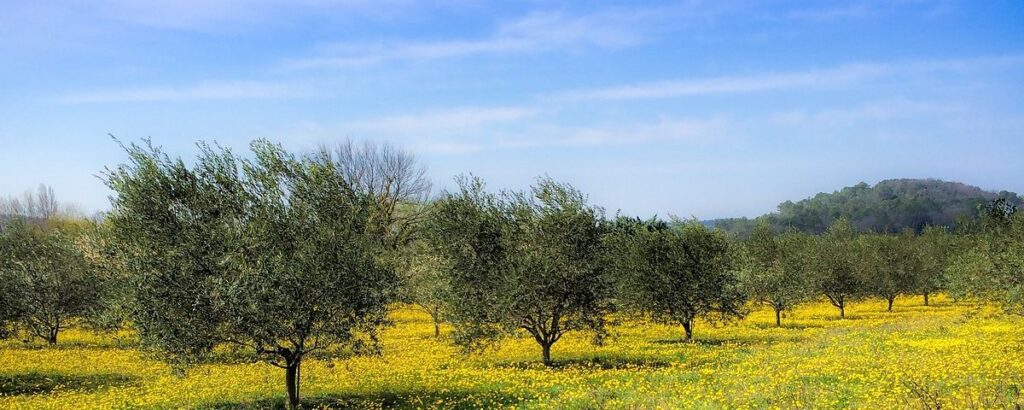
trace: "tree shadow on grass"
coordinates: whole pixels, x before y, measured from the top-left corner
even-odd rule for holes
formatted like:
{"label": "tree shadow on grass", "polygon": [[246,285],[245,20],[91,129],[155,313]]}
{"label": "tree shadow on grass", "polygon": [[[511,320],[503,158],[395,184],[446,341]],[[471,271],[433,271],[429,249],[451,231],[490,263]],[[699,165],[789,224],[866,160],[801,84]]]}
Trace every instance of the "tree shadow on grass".
{"label": "tree shadow on grass", "polygon": [[715,346],[746,346],[758,344],[771,343],[778,340],[773,337],[761,337],[757,339],[725,338],[727,339],[710,339],[696,338],[689,340],[683,338],[661,339],[652,340],[651,343],[661,345],[674,345]]}
{"label": "tree shadow on grass", "polygon": [[773,323],[756,323],[751,325],[751,327],[768,330],[775,329],[798,330],[822,328],[825,326],[819,323],[802,323],[798,322],[792,323],[783,322],[781,326],[777,326]]}
{"label": "tree shadow on grass", "polygon": [[79,341],[62,341],[55,345],[50,345],[42,341],[32,339],[27,342],[23,341],[17,344],[11,344],[12,347],[22,350],[40,351],[47,350],[82,350],[97,351],[120,350],[130,350],[138,347],[140,343],[133,341],[126,341],[119,344],[116,342],[102,342],[98,343]]}
{"label": "tree shadow on grass", "polygon": [[10,374],[0,375],[0,396],[45,394],[64,390],[87,391],[93,391],[111,387],[117,387],[131,385],[138,382],[138,378],[132,376],[121,374],[72,375],[51,373],[25,373],[23,374]]}
{"label": "tree shadow on grass", "polygon": [[596,357],[574,358],[556,360],[549,366],[545,366],[541,361],[529,361],[509,362],[494,364],[493,367],[527,370],[535,370],[550,369],[554,370],[571,369],[609,370],[632,369],[656,369],[669,367],[670,363],[663,360],[647,358],[605,356],[594,356]]}
{"label": "tree shadow on grass", "polygon": [[[448,409],[457,409],[506,408],[531,398],[510,395],[502,392],[493,391],[403,391],[401,392],[385,392],[327,395],[303,398],[301,408],[312,409],[421,409],[425,408]],[[240,402],[223,402],[200,407],[201,409],[218,410],[280,409],[287,408],[286,400],[282,397]]]}

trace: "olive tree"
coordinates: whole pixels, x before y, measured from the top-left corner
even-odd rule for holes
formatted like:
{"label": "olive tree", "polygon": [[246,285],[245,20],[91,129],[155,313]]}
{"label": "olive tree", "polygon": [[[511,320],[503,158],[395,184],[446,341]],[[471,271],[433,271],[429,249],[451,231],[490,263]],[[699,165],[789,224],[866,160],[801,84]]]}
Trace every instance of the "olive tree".
{"label": "olive tree", "polygon": [[795,232],[787,232],[780,235],[774,233],[767,224],[758,224],[745,242],[746,252],[746,265],[742,271],[742,282],[748,297],[772,308],[775,314],[775,325],[781,326],[782,313],[811,298],[814,293],[813,283],[808,274],[807,264],[811,257],[810,240],[808,235]]}
{"label": "olive tree", "polygon": [[925,306],[929,306],[929,296],[936,293],[945,288],[946,284],[944,270],[949,263],[951,255],[955,253],[957,241],[944,227],[930,226],[925,228],[917,239],[916,244],[920,258],[920,263],[916,272],[913,286],[915,293],[921,295]]}
{"label": "olive tree", "polygon": [[0,227],[0,254],[5,255],[0,261],[0,280],[3,284],[0,290],[0,307],[9,324],[15,324],[30,335],[44,340],[51,345],[57,344],[59,333],[95,309],[99,304],[103,280],[86,258],[78,242],[81,230],[72,222],[58,224],[51,219],[44,225],[18,218]]}
{"label": "olive tree", "polygon": [[449,289],[446,298],[446,312],[455,330],[455,341],[464,347],[472,348],[517,331],[525,331],[539,344],[544,364],[552,365],[551,347],[568,332],[586,330],[594,331],[598,340],[604,336],[605,315],[611,310],[610,296],[611,286],[607,272],[602,265],[604,223],[603,210],[588,204],[584,195],[572,187],[546,178],[542,179],[528,192],[505,192],[499,196],[485,192],[479,179],[461,178],[458,192],[444,194],[436,203],[427,223],[431,247],[444,264]]}
{"label": "olive tree", "polygon": [[915,237],[913,231],[906,230],[899,235],[883,234],[863,234],[857,240],[857,258],[855,265],[864,287],[864,291],[870,295],[877,296],[887,301],[887,310],[891,312],[895,298],[901,294],[910,292],[914,290],[914,282],[920,268],[920,257],[915,246]]}
{"label": "olive tree", "polygon": [[400,300],[409,303],[430,316],[434,329],[434,336],[439,338],[441,331],[440,326],[444,321],[444,305],[445,297],[448,291],[448,278],[445,272],[446,268],[438,257],[430,251],[429,244],[424,240],[416,240],[401,248],[399,270],[402,286],[400,292]]}
{"label": "olive tree", "polygon": [[629,262],[616,268],[622,302],[629,310],[647,315],[654,321],[682,325],[687,340],[692,340],[694,318],[703,317],[725,319],[743,316],[745,299],[738,278],[740,265],[736,247],[723,232],[710,229],[696,221],[675,221],[671,224],[653,219],[637,230],[616,230],[616,235],[627,235],[616,240],[618,250],[626,242],[629,255],[625,257]]}
{"label": "olive tree", "polygon": [[107,184],[115,193],[109,218],[115,241],[122,243],[126,265],[131,269],[137,305],[133,319],[145,344],[176,360],[200,359],[218,345],[230,344],[249,349],[271,364],[284,369],[288,403],[293,409],[299,405],[301,365],[305,356],[353,341],[358,331],[373,332],[383,322],[395,275],[379,263],[382,238],[369,229],[372,200],[348,182],[329,153],[322,151],[296,157],[270,142],[258,140],[251,145],[252,159],[244,159],[225,149],[200,144],[200,153],[191,167],[180,159],[173,159],[148,143],[127,145],[129,162],[107,171]]}
{"label": "olive tree", "polygon": [[845,317],[845,308],[850,299],[865,293],[861,276],[857,274],[858,247],[856,241],[857,235],[848,221],[842,218],[835,221],[824,234],[815,239],[814,256],[812,267],[818,292],[825,295],[833,306],[837,307],[841,318]]}
{"label": "olive tree", "polygon": [[1024,313],[1024,265],[1024,213],[1018,211],[1015,206],[1002,199],[998,199],[983,207],[980,224],[974,232],[968,233],[963,241],[968,245],[953,257],[946,270],[951,292],[955,295],[972,297],[1001,304],[1009,312]]}

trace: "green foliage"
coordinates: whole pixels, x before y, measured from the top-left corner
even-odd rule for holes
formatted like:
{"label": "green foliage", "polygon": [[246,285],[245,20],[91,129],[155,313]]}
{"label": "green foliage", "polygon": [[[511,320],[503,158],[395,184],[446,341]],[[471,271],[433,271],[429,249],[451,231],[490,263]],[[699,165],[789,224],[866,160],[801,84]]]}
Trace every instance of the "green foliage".
{"label": "green foliage", "polygon": [[444,319],[444,306],[446,297],[449,291],[448,277],[445,272],[447,268],[439,257],[431,251],[429,241],[420,239],[413,241],[399,249],[398,271],[400,272],[402,284],[399,299],[406,303],[410,303],[427,313],[431,318],[434,324],[435,336],[440,336],[440,326]]}
{"label": "green foliage", "polygon": [[431,247],[444,266],[449,287],[446,297],[446,311],[455,328],[456,343],[469,348],[478,347],[501,336],[523,329],[541,346],[544,363],[551,364],[550,347],[569,331],[593,330],[598,338],[603,337],[605,314],[611,310],[610,298],[612,289],[608,275],[602,264],[605,223],[601,209],[588,205],[583,195],[572,187],[545,178],[538,181],[529,193],[506,192],[499,196],[484,192],[482,180],[462,177],[459,192],[445,194],[436,204],[426,224]]}
{"label": "green foliage", "polygon": [[917,240],[916,245],[920,259],[915,275],[913,288],[914,292],[923,296],[927,305],[929,296],[947,287],[944,271],[950,260],[950,256],[956,252],[960,240],[951,234],[947,228],[930,226],[925,228]]}
{"label": "green foliage", "polygon": [[186,362],[203,356],[220,343],[229,343],[251,348],[270,363],[286,369],[288,392],[293,406],[298,404],[298,370],[303,356],[351,341],[356,331],[373,333],[383,321],[396,276],[379,262],[383,240],[368,229],[372,200],[349,184],[326,152],[297,157],[266,141],[252,143],[253,159],[242,159],[228,150],[201,145],[201,153],[191,168],[179,159],[172,159],[150,145],[126,147],[131,162],[108,172],[107,184],[117,193],[109,219],[114,239],[121,244],[126,268],[131,269],[137,308],[133,319],[145,344]]}
{"label": "green foliage", "polygon": [[846,218],[854,229],[863,232],[898,232],[908,228],[920,233],[926,226],[954,227],[960,216],[976,217],[978,207],[998,198],[1003,198],[1006,205],[1022,205],[1024,201],[1014,193],[1004,191],[996,193],[960,183],[929,179],[892,179],[882,181],[873,186],[862,183],[831,193],[819,193],[813,197],[795,202],[787,201],[779,205],[777,212],[754,219],[738,218],[709,221],[712,226],[745,236],[749,234],[757,223],[762,221],[771,224],[776,231],[791,229],[813,233],[823,233],[836,219]]}
{"label": "green foliage", "polygon": [[81,230],[75,223],[55,220],[31,221],[16,217],[0,229],[0,254],[6,255],[0,262],[0,318],[6,322],[5,333],[11,334],[13,324],[31,335],[56,345],[60,331],[69,327],[73,321],[82,318],[96,308],[105,282],[86,258],[79,242]]}
{"label": "green foliage", "polygon": [[862,249],[857,246],[857,235],[848,221],[844,219],[839,219],[834,222],[825,233],[815,240],[814,255],[812,266],[816,287],[820,293],[824,294],[835,307],[839,309],[840,317],[845,317],[845,306],[850,299],[864,294],[866,290],[863,280],[863,276],[858,274],[857,265]]}
{"label": "green foliage", "polygon": [[864,291],[868,294],[882,298],[888,302],[888,310],[892,311],[892,303],[898,295],[914,291],[918,273],[921,269],[921,257],[916,245],[916,238],[913,232],[908,229],[899,235],[879,234],[863,234],[859,236],[857,243],[858,248],[856,266],[857,271],[866,287]]}
{"label": "green foliage", "polygon": [[710,229],[696,221],[676,221],[672,225],[654,220],[644,223],[633,223],[620,219],[609,241],[614,255],[622,261],[614,265],[620,287],[620,300],[629,310],[646,314],[656,321],[683,325],[687,339],[691,339],[693,320],[698,317],[723,320],[743,316],[744,295],[739,285],[738,272],[741,268],[737,248],[723,232]]}
{"label": "green foliage", "polygon": [[982,209],[982,218],[975,230],[965,233],[963,239],[963,251],[955,255],[947,266],[945,271],[950,290],[955,295],[962,297],[971,297],[1000,303],[1009,311],[1024,314],[1024,242],[1024,214],[1005,202],[997,200]]}
{"label": "green foliage", "polygon": [[792,231],[779,235],[774,233],[767,224],[762,223],[757,226],[745,242],[745,265],[742,271],[741,282],[746,293],[751,299],[772,307],[776,314],[776,325],[781,327],[781,313],[804,301],[810,300],[815,292],[808,267],[808,263],[813,257],[812,240],[808,235]]}

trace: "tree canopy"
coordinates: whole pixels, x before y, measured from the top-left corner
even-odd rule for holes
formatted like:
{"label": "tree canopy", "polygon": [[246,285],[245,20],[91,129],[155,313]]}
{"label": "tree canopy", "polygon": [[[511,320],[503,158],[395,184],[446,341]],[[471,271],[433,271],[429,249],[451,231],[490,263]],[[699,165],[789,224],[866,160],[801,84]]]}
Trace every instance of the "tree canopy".
{"label": "tree canopy", "polygon": [[134,319],[145,343],[178,359],[199,359],[220,343],[249,348],[268,362],[285,369],[286,388],[292,408],[299,404],[299,369],[304,357],[353,340],[356,331],[373,332],[383,321],[396,276],[379,262],[383,238],[370,229],[373,200],[346,179],[325,150],[298,157],[269,142],[257,141],[251,145],[253,159],[244,159],[226,149],[202,145],[192,167],[149,145],[128,145],[129,162],[107,172],[107,183],[116,194],[109,218],[115,239],[123,244],[133,273],[137,305]]}

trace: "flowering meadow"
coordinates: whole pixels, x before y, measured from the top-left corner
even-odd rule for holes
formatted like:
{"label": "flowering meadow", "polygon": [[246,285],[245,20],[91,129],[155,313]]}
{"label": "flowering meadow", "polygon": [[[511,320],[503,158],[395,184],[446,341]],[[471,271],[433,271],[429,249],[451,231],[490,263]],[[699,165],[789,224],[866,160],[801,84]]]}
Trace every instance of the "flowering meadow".
{"label": "flowering meadow", "polygon": [[[336,355],[308,360],[300,376],[304,407],[317,408],[773,408],[1020,408],[1024,403],[1024,318],[1005,314],[993,307],[959,303],[938,295],[925,307],[919,298],[898,298],[893,312],[887,312],[884,300],[866,300],[850,305],[843,320],[827,302],[805,304],[783,317],[783,326],[776,329],[772,310],[758,310],[737,323],[696,323],[693,342],[684,342],[681,329],[622,317],[611,328],[612,336],[598,347],[586,333],[569,334],[552,348],[555,365],[549,368],[539,363],[539,348],[531,338],[508,339],[491,349],[466,354],[452,345],[445,332],[435,339],[430,317],[411,308],[397,308],[392,314],[393,324],[380,335],[380,355]],[[0,408],[54,409],[165,408],[249,408],[284,407],[283,371],[266,363],[249,361],[224,352],[222,360],[192,366],[180,371],[138,350],[132,334],[98,335],[73,329],[55,346],[12,340],[3,341],[0,356]]]}

